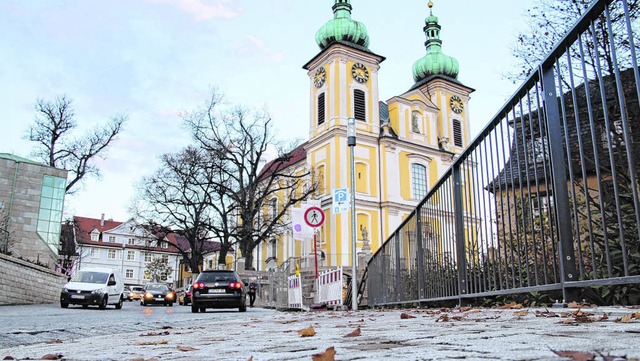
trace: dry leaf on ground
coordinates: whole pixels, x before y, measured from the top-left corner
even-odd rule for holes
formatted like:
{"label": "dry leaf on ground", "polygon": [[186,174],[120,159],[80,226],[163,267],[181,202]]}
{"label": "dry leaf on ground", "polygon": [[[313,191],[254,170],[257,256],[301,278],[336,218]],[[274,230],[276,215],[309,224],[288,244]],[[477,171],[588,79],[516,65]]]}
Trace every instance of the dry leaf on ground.
{"label": "dry leaf on ground", "polygon": [[361,329],[358,327],[357,329],[346,335],[343,337],[356,337],[361,335]]}
{"label": "dry leaf on ground", "polygon": [[518,317],[522,317],[528,315],[529,311],[527,310],[520,310],[522,311],[517,311],[513,313],[513,316]]}
{"label": "dry leaf on ground", "polygon": [[406,313],[401,313],[400,318],[403,319],[409,319],[416,318],[416,316],[413,316]]}
{"label": "dry leaf on ground", "polygon": [[300,337],[308,337],[315,336],[316,333],[313,327],[311,326],[310,326],[307,328],[296,331],[302,336]]}
{"label": "dry leaf on ground", "polygon": [[516,303],[517,302],[513,302],[497,307],[500,309],[519,309],[523,308],[522,304]]}
{"label": "dry leaf on ground", "polygon": [[568,358],[572,361],[590,361],[595,360],[596,355],[587,352],[575,351],[560,351],[550,350],[553,352],[557,355],[561,357]]}
{"label": "dry leaf on ground", "polygon": [[329,347],[323,353],[317,354],[312,355],[312,360],[315,361],[335,361],[334,357],[336,353],[334,347]]}
{"label": "dry leaf on ground", "polygon": [[446,314],[442,314],[437,320],[436,318],[436,322],[445,322],[449,321],[449,316]]}
{"label": "dry leaf on ground", "polygon": [[64,356],[61,354],[47,354],[43,356],[42,356],[41,360],[57,360],[62,358]]}
{"label": "dry leaf on ground", "polygon": [[149,332],[145,334],[141,334],[140,336],[161,336],[168,335],[171,333],[168,331],[164,331],[162,332]]}
{"label": "dry leaf on ground", "polygon": [[5,360],[14,360],[16,359],[11,356],[6,356],[2,359]]}
{"label": "dry leaf on ground", "polygon": [[535,315],[537,316],[535,317],[559,317],[559,315],[547,309],[546,308],[544,312],[540,311],[536,311]]}
{"label": "dry leaf on ground", "polygon": [[146,342],[140,342],[136,343],[136,345],[141,346],[153,345],[157,345],[168,344],[169,341],[167,340],[160,340],[162,341]]}
{"label": "dry leaf on ground", "polygon": [[177,348],[178,350],[187,352],[188,351],[195,351],[199,349],[197,349],[192,347],[184,346],[177,346]]}
{"label": "dry leaf on ground", "polygon": [[50,344],[57,344],[62,343],[64,342],[59,339],[55,339],[53,340],[48,341],[45,343]]}

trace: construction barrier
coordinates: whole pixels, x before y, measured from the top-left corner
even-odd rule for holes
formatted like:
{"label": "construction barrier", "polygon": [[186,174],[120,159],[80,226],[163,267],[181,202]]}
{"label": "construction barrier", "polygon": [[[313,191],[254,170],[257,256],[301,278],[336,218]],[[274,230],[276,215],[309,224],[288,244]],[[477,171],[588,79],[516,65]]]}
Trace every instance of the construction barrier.
{"label": "construction barrier", "polygon": [[342,272],[342,268],[332,270],[324,271],[318,275],[318,303],[323,303],[329,306],[339,306],[343,305],[343,291]]}
{"label": "construction barrier", "polygon": [[293,275],[288,277],[288,308],[296,308],[301,309],[303,304],[302,299],[302,285],[300,276]]}

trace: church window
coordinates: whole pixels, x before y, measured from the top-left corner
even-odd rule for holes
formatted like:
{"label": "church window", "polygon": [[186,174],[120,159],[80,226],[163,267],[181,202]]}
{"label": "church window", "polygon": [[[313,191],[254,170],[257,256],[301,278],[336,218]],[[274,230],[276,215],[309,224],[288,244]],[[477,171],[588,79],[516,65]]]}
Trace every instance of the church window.
{"label": "church window", "polygon": [[362,163],[357,163],[356,166],[356,192],[363,193],[367,193],[367,183],[368,181],[367,168],[366,164]]}
{"label": "church window", "polygon": [[365,95],[364,91],[355,88],[354,93],[354,118],[361,121],[366,121]]}
{"label": "church window", "polygon": [[318,97],[317,106],[318,107],[317,112],[317,119],[318,117],[317,124],[319,125],[323,124],[325,121],[325,93],[321,93]]}
{"label": "church window", "polygon": [[419,134],[421,133],[420,128],[420,123],[421,115],[419,111],[413,111],[411,119],[411,128],[413,133],[417,133]]}
{"label": "church window", "polygon": [[454,119],[453,121],[453,125],[454,145],[457,147],[463,147],[462,127],[461,122],[459,119]]}
{"label": "church window", "polygon": [[416,200],[421,200],[426,196],[427,190],[427,178],[426,167],[421,164],[413,163],[411,168],[412,186],[412,198]]}

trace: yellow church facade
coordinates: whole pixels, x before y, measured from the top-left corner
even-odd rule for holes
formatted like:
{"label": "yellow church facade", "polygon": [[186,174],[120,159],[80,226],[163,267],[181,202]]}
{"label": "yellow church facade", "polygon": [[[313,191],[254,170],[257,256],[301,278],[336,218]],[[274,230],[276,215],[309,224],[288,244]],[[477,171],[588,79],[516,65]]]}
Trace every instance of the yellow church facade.
{"label": "yellow church facade", "polygon": [[[316,41],[322,50],[303,66],[309,77],[310,110],[309,115],[309,140],[296,151],[304,153],[293,166],[301,172],[311,172],[318,189],[314,200],[325,213],[325,223],[318,229],[316,248],[321,257],[321,267],[351,266],[351,211],[335,214],[332,208],[332,189],[349,188],[351,183],[350,148],[347,144],[347,123],[350,118],[356,119],[356,144],[354,148],[357,252],[365,245],[365,237],[373,253],[415,208],[469,142],[469,94],[474,91],[457,80],[458,64],[455,59],[442,53],[438,19],[431,12],[425,20],[426,55],[413,64],[413,84],[408,82],[409,91],[384,101],[379,98],[379,72],[385,58],[368,49],[369,40],[365,25],[350,18],[353,10],[349,0],[336,0],[332,8],[334,17],[317,32]],[[294,232],[285,232],[269,242],[263,242],[257,251],[256,268],[272,267],[290,258],[305,258],[314,251],[313,241],[295,238]]]}

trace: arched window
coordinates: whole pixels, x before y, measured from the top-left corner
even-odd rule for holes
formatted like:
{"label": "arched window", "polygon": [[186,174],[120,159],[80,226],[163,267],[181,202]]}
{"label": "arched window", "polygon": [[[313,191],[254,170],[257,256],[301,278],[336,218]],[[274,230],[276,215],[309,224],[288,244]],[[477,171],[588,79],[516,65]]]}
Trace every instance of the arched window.
{"label": "arched window", "polygon": [[324,123],[325,121],[325,93],[322,93],[318,95],[317,100],[317,124],[320,125]]}
{"label": "arched window", "polygon": [[412,198],[416,200],[421,200],[426,196],[427,190],[427,177],[426,168],[423,164],[413,163],[411,167],[412,191]]}
{"label": "arched window", "polygon": [[365,95],[364,91],[355,88],[354,93],[354,118],[361,121],[366,121],[366,114]]}
{"label": "arched window", "polygon": [[454,145],[457,147],[463,147],[463,141],[462,128],[461,121],[458,119],[453,119],[453,129]]}

